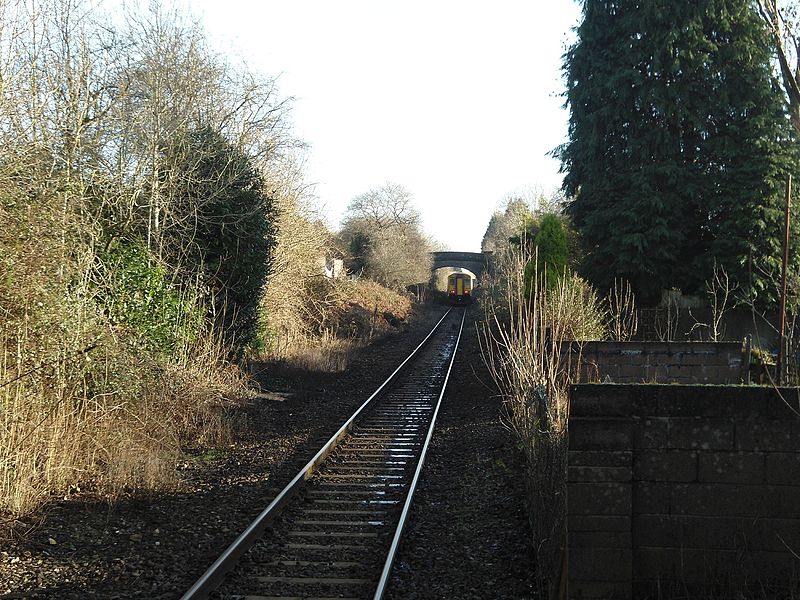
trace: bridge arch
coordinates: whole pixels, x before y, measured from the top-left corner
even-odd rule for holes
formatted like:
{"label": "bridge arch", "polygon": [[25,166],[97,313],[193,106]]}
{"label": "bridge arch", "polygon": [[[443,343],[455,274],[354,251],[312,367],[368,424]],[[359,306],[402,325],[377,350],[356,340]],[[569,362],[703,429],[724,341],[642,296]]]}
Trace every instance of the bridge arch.
{"label": "bridge arch", "polygon": [[432,252],[432,273],[441,268],[449,267],[465,269],[472,272],[479,281],[483,273],[492,273],[492,252],[468,252],[444,251],[442,252]]}

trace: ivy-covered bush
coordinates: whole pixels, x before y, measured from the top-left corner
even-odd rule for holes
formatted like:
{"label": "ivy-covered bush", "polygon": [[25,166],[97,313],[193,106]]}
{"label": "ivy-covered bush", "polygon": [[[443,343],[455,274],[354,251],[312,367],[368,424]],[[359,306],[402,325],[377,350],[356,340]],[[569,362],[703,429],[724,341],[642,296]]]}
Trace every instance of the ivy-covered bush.
{"label": "ivy-covered bush", "polygon": [[172,354],[184,344],[189,344],[196,338],[201,322],[202,314],[197,305],[194,297],[178,290],[168,277],[166,269],[152,259],[144,244],[140,242],[117,243],[97,259],[98,290],[97,297],[110,322],[115,325],[129,327],[139,333],[148,348],[167,354]]}
{"label": "ivy-covered bush", "polygon": [[249,344],[256,340],[258,331],[258,311],[268,274],[271,270],[277,237],[278,217],[275,199],[253,159],[227,140],[220,132],[206,127],[191,132],[175,142],[161,177],[171,188],[175,214],[165,231],[164,250],[170,264],[177,265],[183,288],[195,286],[198,280],[205,287],[209,322],[222,335],[225,342],[232,350],[233,358],[240,358]]}

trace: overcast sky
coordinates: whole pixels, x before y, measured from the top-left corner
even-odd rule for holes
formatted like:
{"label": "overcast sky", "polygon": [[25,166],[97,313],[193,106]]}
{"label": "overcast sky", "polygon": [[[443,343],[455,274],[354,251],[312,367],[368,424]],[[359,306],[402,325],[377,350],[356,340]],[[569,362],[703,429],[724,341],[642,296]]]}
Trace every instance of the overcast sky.
{"label": "overcast sky", "polygon": [[413,195],[427,232],[451,250],[478,251],[490,216],[507,194],[538,188],[548,192],[560,187],[559,164],[546,154],[565,140],[568,114],[562,107],[561,58],[581,11],[575,0],[486,2],[438,0],[393,2],[337,0],[186,0],[193,14],[202,20],[218,50],[235,55],[263,74],[278,76],[280,94],[296,98],[292,114],[296,134],[308,143],[307,174],[331,227],[337,227],[350,198],[389,181],[405,186]]}

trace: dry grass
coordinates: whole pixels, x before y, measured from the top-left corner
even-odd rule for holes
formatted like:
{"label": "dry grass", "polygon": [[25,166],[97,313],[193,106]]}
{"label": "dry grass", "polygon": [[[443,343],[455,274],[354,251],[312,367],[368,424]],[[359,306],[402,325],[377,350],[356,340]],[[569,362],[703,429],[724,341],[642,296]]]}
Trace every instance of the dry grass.
{"label": "dry grass", "polygon": [[412,303],[410,298],[370,280],[329,279],[314,277],[303,280],[282,292],[281,296],[268,294],[268,301],[283,304],[271,306],[269,325],[270,342],[262,358],[284,360],[293,365],[321,372],[343,372],[367,340],[395,329],[397,325],[411,315]]}
{"label": "dry grass", "polygon": [[167,418],[181,445],[194,444],[208,446],[218,446],[230,443],[232,435],[229,412],[254,396],[254,391],[248,378],[239,366],[227,362],[228,350],[222,343],[220,337],[207,332],[200,340],[192,345],[177,363],[167,363],[154,391],[161,400],[159,413],[161,418]]}
{"label": "dry grass", "polygon": [[290,365],[314,372],[333,373],[346,371],[352,361],[363,348],[366,343],[353,339],[334,338],[330,334],[314,340],[313,344],[298,349],[286,359]]}
{"label": "dry grass", "polygon": [[547,291],[538,276],[530,297],[525,297],[524,267],[527,261],[522,252],[509,257],[503,273],[505,297],[498,307],[497,297],[486,307],[487,321],[480,335],[484,359],[503,397],[506,423],[514,433],[526,457],[526,478],[529,515],[537,564],[537,580],[540,597],[549,597],[559,585],[566,529],[567,428],[569,412],[570,365],[560,363],[561,343],[581,335],[596,335],[603,331],[604,312],[594,293],[577,278],[565,277],[554,289]]}
{"label": "dry grass", "polygon": [[271,356],[283,357],[293,348],[307,346],[306,340],[314,335],[314,325],[308,317],[315,312],[318,304],[327,300],[316,292],[323,278],[323,262],[330,243],[328,231],[316,220],[316,216],[309,200],[285,193],[280,199],[278,205],[279,212],[277,242],[269,281],[262,299],[260,336],[262,343],[261,353]]}
{"label": "dry grass", "polygon": [[98,341],[95,350],[56,362],[46,363],[33,373],[10,349],[8,328],[2,330],[3,352],[0,367],[0,448],[0,511],[20,516],[37,508],[54,495],[61,495],[75,488],[88,488],[111,500],[128,489],[156,490],[172,487],[176,482],[176,466],[183,444],[224,444],[230,434],[226,410],[250,394],[239,368],[223,365],[224,350],[210,341],[177,364],[163,364],[132,347],[126,341],[109,335]]}

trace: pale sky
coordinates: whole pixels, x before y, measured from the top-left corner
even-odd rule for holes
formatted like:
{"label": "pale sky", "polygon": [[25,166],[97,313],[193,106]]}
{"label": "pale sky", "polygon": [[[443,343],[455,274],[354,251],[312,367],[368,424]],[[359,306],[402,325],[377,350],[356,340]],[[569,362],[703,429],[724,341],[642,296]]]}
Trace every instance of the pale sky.
{"label": "pale sky", "polygon": [[561,58],[581,13],[576,0],[531,1],[407,0],[402,2],[338,0],[186,0],[192,13],[203,21],[216,49],[245,61],[253,69],[265,75],[278,76],[279,94],[296,98],[291,111],[295,134],[309,145],[306,173],[330,226],[336,229],[351,198],[387,182],[399,183],[412,193],[426,232],[451,250],[478,251],[490,216],[508,194],[534,188],[550,192],[560,186],[559,164],[546,154],[566,139],[568,113],[563,108]]}

